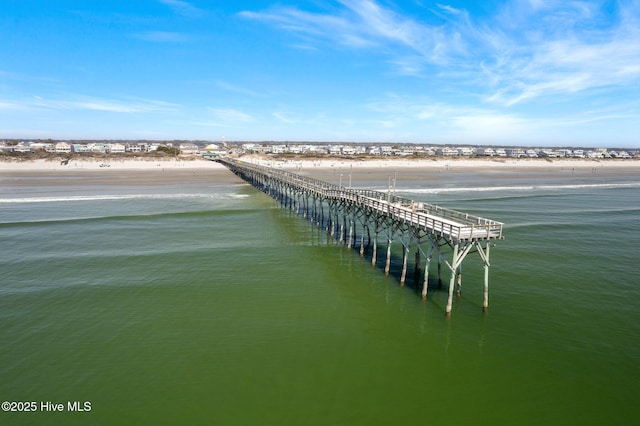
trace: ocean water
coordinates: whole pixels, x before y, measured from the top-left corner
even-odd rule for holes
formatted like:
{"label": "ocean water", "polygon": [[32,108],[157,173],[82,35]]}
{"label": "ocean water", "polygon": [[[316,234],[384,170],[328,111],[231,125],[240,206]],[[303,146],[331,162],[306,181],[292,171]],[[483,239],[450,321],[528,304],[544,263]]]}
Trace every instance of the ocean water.
{"label": "ocean water", "polygon": [[[1,424],[158,424],[283,425],[496,424],[567,425],[638,424],[640,376],[640,173],[470,173],[452,171],[437,177],[395,175],[397,194],[505,222],[505,237],[491,250],[490,307],[482,314],[482,266],[477,256],[465,260],[462,297],[455,299],[451,317],[445,318],[446,284],[440,290],[432,268],[428,300],[422,301],[410,277],[405,287],[399,287],[397,255],[389,277],[379,267],[326,237],[324,232],[243,182],[108,186],[72,179],[42,188],[38,180],[18,186],[6,179],[0,189],[0,400],[38,403],[37,412],[0,412]],[[356,176],[356,186],[385,190],[389,181]],[[89,401],[91,411],[69,412],[67,403]],[[43,411],[41,402],[64,403],[64,412]]]}

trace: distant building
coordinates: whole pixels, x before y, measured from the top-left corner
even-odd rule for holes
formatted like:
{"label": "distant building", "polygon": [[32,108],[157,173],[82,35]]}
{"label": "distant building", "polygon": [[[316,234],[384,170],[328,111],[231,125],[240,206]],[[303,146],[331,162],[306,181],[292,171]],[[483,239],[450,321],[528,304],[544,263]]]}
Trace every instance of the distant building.
{"label": "distant building", "polygon": [[31,145],[23,142],[21,142],[11,148],[13,152],[22,153],[30,153],[34,151]]}
{"label": "distant building", "polygon": [[548,158],[556,158],[560,157],[560,153],[558,151],[547,149],[543,150],[541,150],[538,155],[541,157]]}
{"label": "distant building", "polygon": [[355,155],[356,153],[356,148],[353,146],[344,146],[342,149],[342,154],[345,155]]}
{"label": "distant building", "polygon": [[71,144],[70,144],[66,142],[60,142],[56,143],[54,148],[54,152],[58,154],[69,153],[71,153],[71,148],[72,150]]}
{"label": "distant building", "polygon": [[381,155],[381,151],[380,147],[376,146],[373,146],[369,148],[367,153],[370,155]]}
{"label": "distant building", "polygon": [[507,157],[516,158],[525,157],[526,153],[524,149],[518,148],[510,148],[505,150],[506,154]]}
{"label": "distant building", "polygon": [[453,148],[447,147],[443,147],[439,148],[435,148],[437,149],[435,151],[437,155],[446,156],[455,156],[459,155],[459,154],[458,150]]}
{"label": "distant building", "polygon": [[28,143],[32,148],[35,151],[40,150],[44,150],[47,152],[53,152],[53,144],[49,143],[35,142],[28,142]]}
{"label": "distant building", "polygon": [[482,156],[494,156],[496,155],[496,151],[492,148],[488,147],[486,148],[482,147],[484,148],[477,148],[476,153],[477,155]]}
{"label": "distant building", "polygon": [[341,155],[342,153],[342,146],[338,145],[328,146],[328,151],[330,155]]}
{"label": "distant building", "polygon": [[108,146],[108,151],[109,153],[120,154],[124,154],[125,152],[125,145],[120,143],[113,143]]}
{"label": "distant building", "polygon": [[136,143],[132,144],[127,144],[126,147],[126,151],[134,153],[145,152],[149,151],[148,150],[149,145],[146,143]]}
{"label": "distant building", "polygon": [[76,153],[84,153],[89,152],[89,148],[87,144],[73,144],[72,147],[73,152]]}
{"label": "distant building", "polygon": [[282,154],[286,152],[287,150],[287,149],[286,145],[272,145],[271,148],[271,153],[276,154]]}
{"label": "distant building", "polygon": [[392,155],[393,151],[393,148],[390,146],[382,146],[381,145],[380,150],[381,155],[389,156]]}
{"label": "distant building", "polygon": [[194,144],[190,144],[182,143],[184,144],[180,144],[179,148],[181,153],[184,154],[195,154],[199,153],[199,146],[198,146]]}
{"label": "distant building", "polygon": [[628,152],[624,151],[612,151],[611,154],[611,156],[615,158],[628,159],[632,158],[630,154]]}
{"label": "distant building", "polygon": [[288,151],[293,154],[298,154],[302,153],[303,149],[303,147],[299,145],[289,145],[288,147]]}
{"label": "distant building", "polygon": [[458,155],[465,156],[470,156],[474,154],[475,153],[474,150],[470,147],[459,147],[458,149],[457,147]]}
{"label": "distant building", "polygon": [[106,144],[102,143],[89,143],[88,146],[89,151],[93,153],[105,153],[107,152],[107,148]]}

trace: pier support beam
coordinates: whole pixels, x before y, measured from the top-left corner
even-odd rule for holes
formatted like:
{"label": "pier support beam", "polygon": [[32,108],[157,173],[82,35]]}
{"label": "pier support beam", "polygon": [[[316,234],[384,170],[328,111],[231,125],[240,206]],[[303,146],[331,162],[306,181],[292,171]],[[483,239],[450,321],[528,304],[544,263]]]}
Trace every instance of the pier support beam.
{"label": "pier support beam", "polygon": [[425,255],[425,268],[423,285],[422,290],[422,300],[426,299],[428,291],[428,283],[430,264],[432,255],[434,250],[434,246],[429,239],[429,246],[426,254]]}
{"label": "pier support beam", "polygon": [[426,260],[425,268],[423,285],[422,290],[422,300],[426,299],[428,291],[428,281],[429,271],[430,261],[430,257],[427,257]]}
{"label": "pier support beam", "polygon": [[489,268],[490,264],[489,261],[490,247],[491,243],[487,241],[485,250],[483,251],[481,246],[479,245],[478,253],[479,253],[484,262],[484,288],[483,307],[483,311],[486,312],[488,308],[488,299],[489,277]]}
{"label": "pier support beam", "polygon": [[407,268],[408,259],[409,255],[409,246],[403,246],[403,262],[400,283],[401,286],[404,286],[406,278]]}
{"label": "pier support beam", "polygon": [[445,312],[447,316],[450,316],[452,308],[453,296],[455,283],[456,273],[456,268],[455,266],[457,262],[458,258],[459,243],[455,243],[453,250],[452,263],[451,268],[451,274],[449,286],[449,292],[447,304]]}
{"label": "pier support beam", "polygon": [[385,275],[389,275],[390,268],[391,254],[391,248],[392,240],[388,238],[387,252],[385,268]]}
{"label": "pier support beam", "polygon": [[376,230],[374,232],[373,245],[372,262],[372,266],[375,266],[376,264],[377,252],[377,239],[378,231],[376,226]]}

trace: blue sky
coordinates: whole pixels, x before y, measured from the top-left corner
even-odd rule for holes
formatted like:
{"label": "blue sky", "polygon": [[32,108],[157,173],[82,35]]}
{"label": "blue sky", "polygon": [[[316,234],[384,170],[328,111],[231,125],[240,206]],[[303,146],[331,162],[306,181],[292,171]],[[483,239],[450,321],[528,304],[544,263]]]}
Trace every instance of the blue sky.
{"label": "blue sky", "polygon": [[533,0],[512,1],[344,0],[331,1],[253,0],[0,0],[0,138],[111,139],[168,139],[384,142],[557,146],[640,147],[640,0],[605,1]]}

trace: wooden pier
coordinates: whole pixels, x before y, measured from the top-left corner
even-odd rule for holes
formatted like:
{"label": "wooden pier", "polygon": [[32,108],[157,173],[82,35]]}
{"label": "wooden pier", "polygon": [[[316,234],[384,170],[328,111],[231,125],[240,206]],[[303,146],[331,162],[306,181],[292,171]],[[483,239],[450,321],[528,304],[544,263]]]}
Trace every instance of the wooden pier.
{"label": "wooden pier", "polygon": [[448,299],[445,311],[447,316],[451,314],[454,291],[460,296],[462,273],[462,261],[472,252],[478,252],[484,266],[484,287],[483,310],[487,311],[490,258],[490,248],[493,240],[502,239],[503,223],[461,212],[396,196],[388,192],[348,188],[283,170],[252,164],[229,158],[219,158],[214,160],[224,165],[241,178],[303,216],[316,225],[324,228],[334,238],[352,248],[359,246],[360,255],[364,257],[365,247],[372,246],[371,263],[376,266],[379,236],[386,240],[386,252],[385,273],[389,274],[391,258],[391,246],[394,241],[400,241],[403,251],[400,284],[404,285],[406,280],[408,260],[412,246],[416,248],[414,274],[419,275],[421,258],[425,259],[424,276],[414,277],[421,282],[421,293],[423,298],[427,297],[430,263],[435,256],[438,261],[438,282],[442,283],[442,264],[446,266],[450,274]]}

